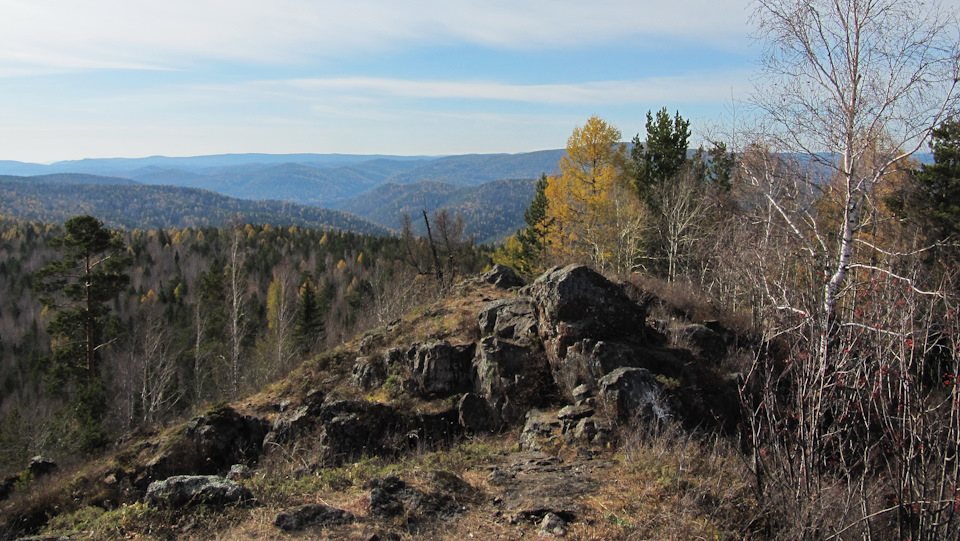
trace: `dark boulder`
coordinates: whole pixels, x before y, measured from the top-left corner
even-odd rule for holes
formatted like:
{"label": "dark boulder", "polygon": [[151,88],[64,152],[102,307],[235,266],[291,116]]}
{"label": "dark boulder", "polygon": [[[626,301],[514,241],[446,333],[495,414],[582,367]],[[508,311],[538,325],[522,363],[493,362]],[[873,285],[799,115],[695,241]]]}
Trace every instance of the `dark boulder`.
{"label": "dark boulder", "polygon": [[526,285],[525,281],[510,267],[500,264],[495,264],[491,270],[477,277],[479,281],[492,284],[503,289],[509,289]]}
{"label": "dark boulder", "polygon": [[458,409],[451,408],[446,410],[430,413],[417,413],[409,417],[406,423],[408,444],[417,446],[424,445],[430,447],[453,442],[462,435],[464,430],[460,422]]}
{"label": "dark boulder", "polygon": [[34,477],[38,477],[51,474],[58,469],[57,463],[51,459],[41,456],[36,456],[30,459],[28,466],[28,470]]}
{"label": "dark boulder", "polygon": [[499,416],[496,410],[482,397],[472,393],[466,393],[461,398],[458,404],[458,422],[467,431],[473,433],[491,432],[497,430],[501,424]]}
{"label": "dark boulder", "polygon": [[384,404],[357,400],[340,400],[325,404],[321,410],[319,420],[322,426],[320,437],[322,452],[321,457],[324,463],[336,465],[355,460],[364,455],[376,455],[396,453],[400,450],[397,446],[397,436],[403,425],[402,420],[393,408]]}
{"label": "dark boulder", "polygon": [[351,513],[322,504],[309,504],[294,510],[279,514],[273,524],[278,528],[285,531],[299,531],[311,527],[324,527],[342,525],[353,523],[355,518]]}
{"label": "dark boulder", "polygon": [[526,291],[538,305],[539,329],[545,344],[549,343],[548,351],[552,356],[551,360],[564,358],[568,346],[585,337],[600,340],[615,339],[621,341],[627,340],[643,344],[646,340],[646,311],[627,296],[621,287],[586,266],[571,265],[566,267],[555,267],[537,279]]}
{"label": "dark boulder", "polygon": [[535,343],[538,334],[536,308],[532,298],[528,297],[517,297],[519,298],[502,299],[490,302],[483,307],[479,315],[479,323],[481,336],[493,336],[526,345],[531,345]]}
{"label": "dark boulder", "polygon": [[386,381],[388,373],[387,363],[383,357],[359,357],[355,362],[352,373],[352,381],[355,386],[365,391],[369,391],[380,386]]}
{"label": "dark boulder", "polygon": [[676,331],[676,340],[679,344],[687,347],[695,354],[707,359],[715,360],[723,358],[727,352],[727,345],[724,336],[719,332],[705,325],[695,324],[690,324],[679,327]]}
{"label": "dark boulder", "polygon": [[218,476],[197,476],[181,475],[168,478],[164,480],[151,483],[147,489],[145,499],[146,503],[167,508],[179,508],[195,505],[207,505],[220,506],[250,502],[253,498],[250,490],[234,482]]}
{"label": "dark boulder", "polygon": [[264,419],[241,415],[228,406],[220,406],[190,420],[182,430],[161,441],[154,455],[135,475],[135,485],[143,490],[151,481],[163,479],[175,475],[206,475],[226,473],[234,464],[251,463],[259,459],[269,424]]}
{"label": "dark boulder", "polygon": [[509,341],[488,337],[481,340],[476,349],[476,355],[473,361],[473,391],[486,400],[497,413],[502,422],[511,423],[519,421],[529,408],[543,406],[557,395],[549,365],[541,352]]}
{"label": "dark boulder", "polygon": [[474,355],[475,344],[457,345],[452,345],[448,342],[444,341],[418,345],[411,349],[410,355],[412,363],[412,370],[413,379],[422,395],[431,398],[444,397],[470,391],[472,387],[472,382],[470,366]]}
{"label": "dark boulder", "polygon": [[618,368],[600,379],[598,383],[599,389],[598,397],[602,403],[608,404],[619,419],[628,419],[637,415],[649,417],[661,421],[673,418],[673,412],[665,399],[659,383],[648,370],[641,368]]}

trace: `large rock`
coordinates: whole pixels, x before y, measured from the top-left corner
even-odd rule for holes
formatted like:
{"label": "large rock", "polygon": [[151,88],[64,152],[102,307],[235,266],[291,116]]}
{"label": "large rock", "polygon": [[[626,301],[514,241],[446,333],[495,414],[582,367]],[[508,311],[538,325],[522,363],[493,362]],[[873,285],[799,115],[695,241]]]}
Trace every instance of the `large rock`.
{"label": "large rock", "polygon": [[724,336],[718,332],[705,325],[697,324],[687,324],[676,329],[676,339],[679,344],[687,346],[693,353],[706,359],[717,360],[723,358],[727,352],[727,345]]}
{"label": "large rock", "polygon": [[539,333],[556,382],[565,396],[571,397],[575,388],[581,384],[593,385],[598,378],[617,367],[638,364],[638,348],[649,344],[645,310],[626,295],[622,288],[588,267],[572,265],[567,267],[551,269],[525,290],[534,300],[537,307]]}
{"label": "large rock", "polygon": [[311,527],[323,527],[350,524],[356,519],[351,513],[322,504],[309,504],[296,509],[279,514],[274,521],[274,525],[284,531],[299,531]]}
{"label": "large rock", "polygon": [[255,462],[259,459],[269,425],[264,419],[241,415],[228,406],[220,406],[190,420],[181,432],[177,432],[163,440],[159,445],[156,453],[135,476],[135,485],[143,489],[152,481],[163,479],[175,475],[205,475],[226,473],[234,464]]}
{"label": "large rock", "polygon": [[212,505],[219,506],[252,501],[253,497],[249,489],[219,476],[196,476],[182,475],[151,483],[148,487],[145,498],[146,503],[158,506],[172,508],[179,508],[195,505]]}
{"label": "large rock", "polygon": [[382,385],[387,380],[388,372],[387,361],[382,357],[358,357],[355,362],[352,373],[352,383],[364,391],[369,391]]}
{"label": "large rock", "polygon": [[340,400],[325,404],[321,410],[319,420],[322,426],[320,437],[322,463],[326,465],[336,465],[355,460],[364,455],[378,455],[395,453],[400,450],[397,446],[397,437],[403,426],[402,420],[393,408],[384,404],[357,400]]}
{"label": "large rock", "polygon": [[276,445],[285,443],[296,439],[312,430],[316,427],[323,404],[324,398],[323,392],[319,390],[312,390],[306,396],[302,404],[294,408],[287,407],[275,420],[270,431],[264,439],[263,445],[268,452]]}
{"label": "large rock", "polygon": [[472,393],[466,393],[461,398],[458,404],[458,422],[467,431],[473,433],[489,432],[497,430],[501,425],[500,417],[497,411],[482,397]]}
{"label": "large rock", "polygon": [[529,408],[543,405],[556,395],[549,366],[542,353],[528,347],[494,337],[488,337],[481,340],[476,350],[476,355],[473,361],[473,391],[487,401],[494,409],[501,420],[507,423],[518,421]]}
{"label": "large rock", "polygon": [[518,297],[516,298],[502,299],[490,302],[483,307],[479,315],[479,323],[481,336],[493,336],[530,346],[536,341],[538,332],[537,323],[536,307],[532,298],[528,297]]}
{"label": "large rock", "polygon": [[533,409],[527,413],[525,424],[519,439],[520,448],[525,451],[531,451],[553,453],[563,446],[562,430],[562,423],[555,412],[544,411]]}
{"label": "large rock", "polygon": [[463,434],[463,427],[460,422],[458,409],[451,408],[442,411],[427,413],[417,413],[408,417],[406,424],[407,443],[413,447],[423,445],[430,447],[453,442]]}
{"label": "large rock", "polygon": [[672,418],[674,414],[665,399],[659,383],[648,370],[641,368],[618,368],[599,380],[599,399],[609,405],[620,419],[628,419],[637,415],[649,417],[662,421]]}
{"label": "large rock", "polygon": [[566,348],[582,338],[627,340],[642,343],[646,340],[646,311],[626,295],[621,287],[586,266],[571,265],[566,267],[555,267],[540,277],[528,288],[528,292],[538,306],[539,328],[545,344],[549,343],[548,352],[554,358],[561,359],[565,356]]}
{"label": "large rock", "polygon": [[444,397],[472,390],[471,363],[474,354],[475,344],[457,345],[452,345],[447,341],[417,345],[407,354],[411,358],[413,379],[422,395],[431,398]]}
{"label": "large rock", "polygon": [[510,267],[500,264],[495,264],[491,270],[479,276],[480,281],[492,284],[500,288],[507,289],[526,285],[523,279]]}
{"label": "large rock", "polygon": [[214,409],[203,415],[192,419],[186,426],[186,434],[195,444],[200,455],[208,465],[207,472],[226,472],[234,464],[255,461],[261,454],[263,440],[267,432],[267,424],[264,420],[254,417],[241,415],[231,408],[226,406]]}

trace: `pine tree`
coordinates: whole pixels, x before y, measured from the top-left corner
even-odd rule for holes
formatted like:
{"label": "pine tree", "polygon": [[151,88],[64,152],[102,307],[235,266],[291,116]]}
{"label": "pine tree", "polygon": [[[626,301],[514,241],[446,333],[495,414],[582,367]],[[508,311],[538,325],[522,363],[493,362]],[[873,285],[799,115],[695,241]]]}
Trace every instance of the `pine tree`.
{"label": "pine tree", "polygon": [[950,118],[932,130],[930,146],[934,156],[934,164],[924,165],[916,177],[918,188],[917,214],[922,214],[930,227],[936,240],[951,239],[955,241],[960,237],[960,120]]}
{"label": "pine tree", "polygon": [[649,203],[651,191],[679,174],[686,164],[690,133],[688,120],[683,119],[677,111],[672,121],[665,107],[656,113],[656,119],[648,110],[646,125],[646,142],[640,142],[639,134],[634,137],[631,155],[634,168],[635,186],[641,199]]}
{"label": "pine tree", "polygon": [[64,226],[66,234],[54,240],[51,244],[65,251],[63,258],[42,268],[37,272],[34,287],[43,295],[40,300],[45,309],[57,312],[46,328],[54,340],[53,351],[54,378],[59,385],[73,380],[77,385],[72,408],[78,427],[82,448],[92,451],[106,443],[106,436],[101,425],[106,408],[106,399],[99,368],[100,350],[112,340],[107,331],[110,309],[108,303],[126,288],[130,278],[124,273],[131,260],[124,254],[124,245],[118,236],[103,227],[103,223],[91,216],[78,216],[67,221]]}

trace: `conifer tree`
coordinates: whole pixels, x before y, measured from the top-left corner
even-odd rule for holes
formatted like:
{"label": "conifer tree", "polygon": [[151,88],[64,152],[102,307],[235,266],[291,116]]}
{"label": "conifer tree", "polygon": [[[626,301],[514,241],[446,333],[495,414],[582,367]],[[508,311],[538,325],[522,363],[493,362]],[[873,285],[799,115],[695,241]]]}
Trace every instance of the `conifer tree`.
{"label": "conifer tree", "polygon": [[124,246],[119,236],[103,227],[103,223],[91,216],[84,215],[70,219],[64,224],[65,236],[54,239],[53,246],[64,250],[63,258],[44,267],[37,272],[34,287],[43,295],[40,300],[45,309],[56,312],[46,329],[53,338],[53,377],[58,385],[72,381],[77,384],[72,408],[77,422],[81,445],[86,451],[98,448],[107,441],[101,424],[106,407],[106,398],[99,368],[100,350],[112,341],[107,332],[110,309],[108,303],[124,290],[130,279],[124,272],[130,261],[124,253]]}
{"label": "conifer tree", "polygon": [[690,134],[689,121],[684,119],[676,112],[672,120],[665,107],[656,113],[656,119],[648,110],[646,125],[646,142],[640,141],[639,134],[634,137],[631,152],[635,177],[635,186],[642,200],[649,202],[652,190],[678,175],[687,163],[687,155]]}

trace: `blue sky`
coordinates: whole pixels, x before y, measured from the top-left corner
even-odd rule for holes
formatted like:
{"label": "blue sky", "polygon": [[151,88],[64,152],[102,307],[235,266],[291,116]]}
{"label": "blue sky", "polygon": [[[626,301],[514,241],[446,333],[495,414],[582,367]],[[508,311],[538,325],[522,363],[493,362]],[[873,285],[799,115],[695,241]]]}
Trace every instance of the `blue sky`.
{"label": "blue sky", "polygon": [[451,1],[163,0],[0,0],[0,159],[43,162],[81,158],[206,155],[220,153],[371,153],[419,155],[530,151],[564,147],[573,128],[595,114],[622,129],[625,140],[644,130],[645,113],[665,106],[678,111],[701,129],[720,122],[733,100],[747,98],[758,49],[750,39],[748,0],[632,1],[609,0]]}

